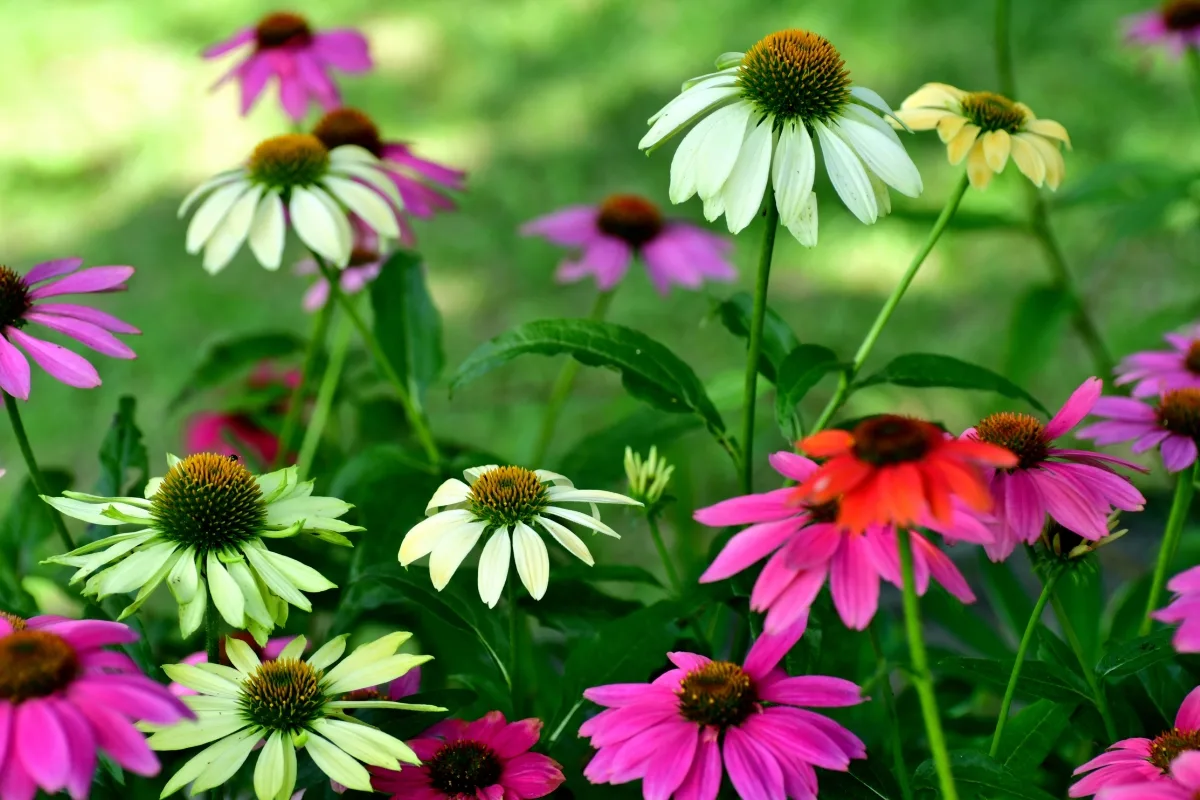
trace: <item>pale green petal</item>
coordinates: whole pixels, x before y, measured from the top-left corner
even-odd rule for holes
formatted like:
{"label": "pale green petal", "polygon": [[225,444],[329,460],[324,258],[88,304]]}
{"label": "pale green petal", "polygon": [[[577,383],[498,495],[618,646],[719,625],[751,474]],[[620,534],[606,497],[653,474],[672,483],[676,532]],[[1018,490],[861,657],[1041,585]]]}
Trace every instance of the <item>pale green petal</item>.
{"label": "pale green petal", "polygon": [[241,693],[238,683],[198,668],[198,665],[179,664],[163,665],[163,670],[171,680],[200,693],[238,699]]}
{"label": "pale green petal", "polygon": [[[224,784],[230,780],[242,766],[263,736],[262,729],[251,728],[247,733],[235,735],[224,741],[232,742],[194,781],[191,791],[193,795]],[[239,740],[239,736],[245,737]]]}
{"label": "pale green petal", "polygon": [[290,800],[294,790],[297,777],[297,760],[295,747],[290,737],[285,737],[283,741],[284,775],[279,792],[273,800]]}
{"label": "pale green petal", "polygon": [[307,645],[307,638],[301,635],[294,638],[281,652],[278,658],[281,660],[287,659],[294,660],[298,660],[302,658],[305,649]]}
{"label": "pale green petal", "polygon": [[112,526],[123,524],[121,521],[105,516],[101,513],[106,506],[94,504],[63,497],[53,497],[42,495],[42,499],[64,515],[90,523],[99,525]]}
{"label": "pale green petal", "polygon": [[240,685],[245,676],[235,668],[222,664],[216,664],[205,662],[199,662],[193,665],[197,669],[227,680]]}
{"label": "pale green petal", "polygon": [[327,685],[330,694],[339,694],[386,683],[399,677],[415,667],[432,660],[433,656],[423,655],[400,654],[366,664],[362,668],[341,674],[335,679],[330,679]]}
{"label": "pale green petal", "polygon": [[279,731],[275,731],[271,734],[259,755],[254,774],[254,788],[258,800],[272,800],[279,793],[285,778],[286,769],[283,740],[284,734]]}
{"label": "pale green petal", "polygon": [[337,782],[351,789],[368,792],[372,791],[369,772],[363,766],[335,745],[315,733],[310,733],[306,748],[316,764],[324,773]]}
{"label": "pale green petal", "polygon": [[269,629],[273,624],[273,620],[262,596],[257,580],[244,560],[238,560],[226,565],[227,570],[238,586],[244,599],[244,609],[246,616]]}
{"label": "pale green petal", "polygon": [[154,477],[149,480],[144,490],[144,495],[146,499],[151,499],[158,491],[163,481],[163,477]]}
{"label": "pale green petal", "polygon": [[155,733],[146,740],[151,749],[158,751],[172,751],[198,747],[236,733],[249,726],[253,723],[239,716],[224,716],[213,719],[207,719],[203,722],[182,721]]}
{"label": "pale green petal", "polygon": [[186,639],[199,630],[206,612],[208,595],[205,582],[198,582],[197,591],[189,603],[180,605],[179,609],[181,636]]}
{"label": "pale green petal", "polygon": [[310,727],[325,737],[335,745],[356,759],[370,765],[392,769],[400,769],[399,756],[402,753],[416,758],[415,754],[402,742],[369,725],[328,719],[318,719],[313,722]]}
{"label": "pale green petal", "polygon": [[[70,583],[74,584],[87,577],[97,570],[115,561],[135,549],[149,543],[158,536],[156,531],[145,531],[132,534],[115,542],[106,550],[79,556],[69,554],[48,559],[46,563],[51,563],[78,567],[79,569],[71,578]],[[118,539],[117,535],[101,541],[107,542]]]}
{"label": "pale green petal", "polygon": [[447,708],[426,704],[416,704],[393,701],[371,700],[373,701],[333,701],[326,704],[327,709],[344,709],[365,708],[388,709],[404,710],[422,712],[445,712]]}
{"label": "pale green petal", "polygon": [[184,551],[167,578],[169,588],[176,601],[182,604],[188,604],[194,597],[200,582],[200,573],[197,563],[196,553],[193,548],[189,548]]}
{"label": "pale green petal", "polygon": [[169,469],[174,467],[182,461],[183,459],[173,454],[168,452],[166,455],[166,461]]}
{"label": "pale green petal", "polygon": [[64,563],[77,566],[81,565],[75,561],[70,561],[66,559],[80,559],[84,556],[97,553],[118,543],[137,538],[143,540],[160,532],[153,528],[144,528],[139,530],[121,533],[115,533],[77,548],[63,555],[47,558],[44,563]]}
{"label": "pale green petal", "polygon": [[548,497],[553,502],[581,502],[619,504],[641,506],[641,502],[617,493],[600,490],[581,490],[572,488],[555,486],[547,490]]}
{"label": "pale green petal", "polygon": [[337,498],[314,496],[293,497],[270,504],[267,508],[267,523],[272,524],[291,524],[298,520],[319,517],[337,518],[348,512],[353,506]]}
{"label": "pale green petal", "polygon": [[118,618],[118,621],[125,619],[137,611],[146,602],[157,587],[164,582],[177,563],[181,560],[181,553],[176,549],[162,565],[143,585],[132,603],[123,610]]}
{"label": "pale green petal", "polygon": [[313,668],[323,671],[340,659],[345,651],[347,635],[343,634],[331,639],[314,653],[307,661]]}
{"label": "pale green petal", "polygon": [[148,510],[122,503],[111,503],[104,507],[101,516],[118,521],[123,524],[145,525],[154,521]]}
{"label": "pale green petal", "polygon": [[255,571],[273,593],[289,603],[305,611],[311,611],[311,604],[308,600],[274,565],[267,557],[265,548],[259,549],[254,542],[248,542],[242,550]]}
{"label": "pale green petal", "polygon": [[231,577],[215,552],[209,552],[206,561],[206,577],[213,602],[225,622],[236,629],[242,629],[245,625],[245,601],[240,588],[235,580]]}
{"label": "pale green petal", "polygon": [[548,470],[537,469],[535,475],[541,483],[550,483],[556,486],[561,486],[569,488],[573,488],[574,484],[568,477]]}
{"label": "pale green petal", "polygon": [[411,638],[412,634],[408,632],[394,632],[373,641],[359,646],[347,657],[326,675],[326,680],[330,682],[338,680],[344,676],[361,669],[372,663],[391,656],[407,641]]}
{"label": "pale green petal", "polygon": [[283,555],[268,550],[263,553],[279,571],[295,586],[301,591],[310,592],[319,592],[337,587],[317,571],[299,561]]}
{"label": "pale green petal", "polygon": [[258,476],[257,481],[263,496],[264,503],[270,504],[286,493],[298,483],[298,470],[295,466]]}
{"label": "pale green petal", "polygon": [[471,511],[464,509],[454,509],[440,512],[428,517],[417,524],[406,533],[399,550],[398,559],[403,566],[407,566],[424,556],[430,554],[444,535],[451,531],[475,521],[475,516]]}
{"label": "pale green petal", "polygon": [[96,575],[97,594],[102,597],[113,594],[126,593],[138,588],[153,576],[179,546],[176,542],[162,541],[136,551],[114,566]]}
{"label": "pale green petal", "polygon": [[[165,798],[182,788],[210,769],[216,762],[221,761],[226,767],[230,758],[237,760],[234,770],[242,764],[262,735],[257,728],[251,728],[245,731],[221,740],[203,750],[183,765],[165,786],[159,798]],[[194,787],[193,793],[200,790]],[[237,759],[240,751],[241,757]]]}
{"label": "pale green petal", "polygon": [[213,695],[191,694],[180,698],[185,705],[199,715],[217,715],[240,711],[239,701],[233,698]]}
{"label": "pale green petal", "polygon": [[256,671],[261,664],[259,657],[254,652],[244,641],[230,636],[225,639],[226,653],[232,666],[247,677]]}
{"label": "pale green petal", "polygon": [[65,497],[91,503],[108,504],[116,502],[146,509],[150,508],[151,504],[145,499],[133,497],[107,497],[65,490],[61,493]]}

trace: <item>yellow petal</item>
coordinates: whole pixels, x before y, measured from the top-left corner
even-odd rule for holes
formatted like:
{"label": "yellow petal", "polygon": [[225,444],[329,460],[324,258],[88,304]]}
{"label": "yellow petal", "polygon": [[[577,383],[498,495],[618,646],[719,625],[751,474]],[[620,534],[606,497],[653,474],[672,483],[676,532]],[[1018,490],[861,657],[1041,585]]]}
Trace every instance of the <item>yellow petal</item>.
{"label": "yellow petal", "polygon": [[963,125],[961,130],[948,145],[948,157],[951,164],[956,165],[962,162],[975,143],[980,131],[978,126],[971,124]]}
{"label": "yellow petal", "polygon": [[1036,119],[1036,115],[1029,106],[1021,102],[1014,102],[1013,104],[1015,108],[1025,114],[1026,118],[1030,120]]}
{"label": "yellow petal", "polygon": [[1071,146],[1069,136],[1064,127],[1059,123],[1052,120],[1038,119],[1034,119],[1029,121],[1025,124],[1024,129],[1032,133],[1038,134],[1045,137],[1062,141],[1069,149]]}
{"label": "yellow petal", "polygon": [[[952,111],[944,109],[914,108],[895,112],[895,116],[911,129],[916,130],[930,130],[936,127],[942,119],[954,115]],[[898,127],[894,122],[892,127]]]}
{"label": "yellow petal", "polygon": [[1065,166],[1061,152],[1056,144],[1040,136],[1032,134],[1022,135],[1037,151],[1046,165],[1046,176],[1045,183],[1052,190],[1056,190],[1065,175]]}
{"label": "yellow petal", "polygon": [[988,165],[994,172],[999,173],[1004,169],[1011,150],[1010,136],[1005,130],[986,132],[980,137],[984,155]]}
{"label": "yellow petal", "polygon": [[907,109],[923,107],[947,108],[956,109],[963,92],[955,87],[946,84],[936,83],[927,83],[903,101],[900,109]]}
{"label": "yellow petal", "polygon": [[947,144],[956,137],[963,127],[968,122],[965,117],[957,115],[951,115],[939,121],[937,127],[938,135],[942,142]]}
{"label": "yellow petal", "polygon": [[970,149],[967,161],[967,171],[971,187],[977,190],[983,190],[987,188],[994,173],[988,164],[984,151],[984,144],[980,140]]}
{"label": "yellow petal", "polygon": [[1046,176],[1046,164],[1036,148],[1026,140],[1032,134],[1017,134],[1011,137],[1011,155],[1019,170],[1036,186],[1040,188],[1043,184]]}

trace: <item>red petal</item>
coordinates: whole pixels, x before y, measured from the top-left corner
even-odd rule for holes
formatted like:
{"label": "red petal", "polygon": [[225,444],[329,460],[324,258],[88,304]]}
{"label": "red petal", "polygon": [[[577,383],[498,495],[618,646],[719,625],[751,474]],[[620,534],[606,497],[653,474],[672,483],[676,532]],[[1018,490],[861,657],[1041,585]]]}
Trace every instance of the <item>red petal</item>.
{"label": "red petal", "polygon": [[842,454],[849,450],[854,444],[853,436],[848,432],[843,430],[825,430],[807,437],[798,443],[799,448],[809,457],[825,458]]}
{"label": "red petal", "polygon": [[991,508],[993,501],[988,482],[976,467],[951,458],[931,458],[926,465],[930,471],[936,472],[948,486],[951,492],[958,496],[971,507],[979,511],[985,511]]}
{"label": "red petal", "polygon": [[925,495],[929,505],[930,512],[935,521],[947,525],[951,523],[953,515],[952,497],[949,485],[945,479],[936,468],[931,468],[926,461],[920,468],[923,480]]}
{"label": "red petal", "polygon": [[955,458],[980,462],[1003,468],[1014,468],[1018,462],[1017,456],[1007,449],[1000,446],[972,439],[948,439],[941,443],[934,453]]}
{"label": "red petal", "polygon": [[885,505],[890,506],[889,521],[897,525],[906,526],[915,524],[924,514],[926,505],[920,470],[914,464],[904,463],[881,470],[880,483],[880,491],[885,500]]}
{"label": "red petal", "polygon": [[874,471],[870,465],[850,455],[846,455],[834,458],[824,464],[806,481],[798,487],[798,493],[806,502],[817,503],[827,502],[853,490],[858,484],[872,475]]}
{"label": "red petal", "polygon": [[877,477],[873,476],[868,480],[861,482],[855,490],[844,495],[840,501],[837,523],[854,533],[860,533],[873,523],[884,519],[880,505],[879,487]]}

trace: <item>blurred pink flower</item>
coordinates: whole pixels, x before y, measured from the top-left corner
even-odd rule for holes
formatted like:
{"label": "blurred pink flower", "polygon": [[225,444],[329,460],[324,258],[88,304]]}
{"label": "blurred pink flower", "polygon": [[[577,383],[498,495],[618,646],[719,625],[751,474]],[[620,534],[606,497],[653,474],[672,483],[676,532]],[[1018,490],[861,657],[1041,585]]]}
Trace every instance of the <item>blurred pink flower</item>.
{"label": "blurred pink flower", "polygon": [[1124,786],[1118,786],[1101,790],[1097,795],[1097,800],[1194,800],[1200,796],[1200,752],[1184,752],[1170,763],[1170,780],[1142,783]]}
{"label": "blurred pink flower", "polygon": [[137,357],[132,350],[112,334],[140,334],[139,330],[112,316],[86,306],[42,301],[62,295],[104,293],[123,290],[134,269],[128,266],[102,266],[75,272],[82,264],[81,258],[64,258],[37,264],[25,277],[5,265],[0,268],[0,389],[17,398],[28,399],[30,391],[30,368],[25,356],[16,348],[17,344],[43,369],[59,381],[76,388],[94,388],[102,383],[97,371],[89,361],[64,347],[31,336],[23,330],[28,323],[36,323],[75,339],[90,349],[115,358],[130,359]]}
{"label": "blurred pink flower", "polygon": [[1176,595],[1168,606],[1154,613],[1153,618],[1169,624],[1179,624],[1173,639],[1174,649],[1182,653],[1200,653],[1200,565],[1175,575],[1167,584],[1167,588]]}
{"label": "blurred pink flower", "polygon": [[1186,334],[1169,333],[1163,337],[1173,348],[1168,351],[1146,351],[1132,354],[1121,361],[1116,368],[1116,385],[1135,383],[1131,394],[1137,398],[1157,396],[1171,390],[1183,388],[1200,388],[1200,325],[1194,327]]}
{"label": "blurred pink flower", "polygon": [[367,41],[360,31],[348,28],[317,32],[303,16],[288,12],[276,12],[263,17],[254,28],[243,29],[230,38],[205,50],[203,58],[212,59],[249,45],[254,49],[218,81],[214,88],[234,79],[241,87],[241,113],[247,114],[273,76],[278,82],[281,103],[286,114],[297,122],[303,119],[312,101],[327,111],[340,106],[340,95],[331,75],[334,69],[349,73],[365,73],[373,67]]}
{"label": "blurred pink flower", "polygon": [[1155,10],[1144,12],[1126,17],[1124,23],[1127,38],[1131,41],[1147,45],[1163,45],[1176,56],[1180,56],[1188,47],[1200,47],[1200,3],[1195,0],[1169,0]]}
{"label": "blurred pink flower", "polygon": [[666,295],[673,284],[695,290],[707,280],[729,282],[736,278],[736,269],[728,259],[734,245],[730,240],[693,225],[664,219],[656,206],[639,195],[618,194],[611,196],[598,206],[572,206],[531,221],[520,228],[523,235],[541,237],[553,243],[581,250],[580,259],[561,262],[556,276],[559,282],[575,282],[591,274],[602,291],[610,290],[622,280],[635,256],[641,259],[653,284],[660,294]]}
{"label": "blurred pink flower", "polygon": [[1134,440],[1131,451],[1138,454],[1159,446],[1164,466],[1168,472],[1178,472],[1192,465],[1197,459],[1197,441],[1200,437],[1200,388],[1187,388],[1169,391],[1160,398],[1157,408],[1131,398],[1113,397],[1101,397],[1091,412],[1096,416],[1108,418],[1103,422],[1095,423],[1078,432],[1079,438],[1094,439],[1098,446]]}
{"label": "blurred pink flower", "polygon": [[[254,457],[260,464],[268,465],[275,461],[279,446],[277,434],[265,428],[249,414],[238,411],[206,411],[195,414],[189,420],[184,431],[185,449],[189,454],[207,452],[229,455]],[[293,389],[299,381],[300,373],[296,369],[279,370],[267,360],[257,365],[247,380],[247,387],[251,389],[264,389],[274,387]],[[285,399],[267,409],[273,414],[281,416],[286,413],[287,403]]]}
{"label": "blurred pink flower", "polygon": [[[379,235],[356,216],[351,215],[351,223],[354,236],[354,244],[348,265],[340,271],[339,285],[343,293],[351,295],[361,292],[378,277],[387,256],[380,250]],[[310,314],[323,307],[329,298],[329,283],[321,273],[315,259],[309,258],[297,263],[296,274],[304,276],[318,275],[316,280],[305,293],[302,302],[302,308]]]}

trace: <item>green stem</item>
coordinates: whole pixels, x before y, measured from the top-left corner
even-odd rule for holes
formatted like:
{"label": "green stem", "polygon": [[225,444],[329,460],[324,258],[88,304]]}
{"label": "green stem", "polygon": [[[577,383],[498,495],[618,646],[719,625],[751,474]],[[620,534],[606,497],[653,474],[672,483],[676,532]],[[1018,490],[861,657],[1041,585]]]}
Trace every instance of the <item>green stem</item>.
{"label": "green stem", "polygon": [[[15,398],[4,391],[4,401],[15,436],[29,472],[29,477],[39,495],[49,497],[50,493],[29,442],[20,414],[19,408]],[[75,550],[75,545],[62,517],[56,509],[48,508],[59,536],[68,552]]]}
{"label": "green stem", "polygon": [[1032,612],[1017,650],[1016,657],[1004,694],[989,752],[989,756],[994,758],[998,753],[1003,732],[1019,680],[1020,673],[1029,647],[1034,637],[1046,605],[1051,598],[1062,570],[1053,570],[1045,583]]}
{"label": "green stem", "polygon": [[1115,742],[1118,738],[1116,726],[1107,702],[1106,696],[1095,674],[1094,665],[1089,663],[1085,655],[1081,642],[1059,597],[1053,595],[1051,603],[1060,626],[1079,663],[1082,672],[1092,694],[1094,703],[1103,720],[1108,739]]}
{"label": "green stem", "polygon": [[396,371],[371,328],[367,324],[351,299],[341,290],[338,271],[326,263],[324,259],[314,253],[313,257],[330,286],[330,299],[340,304],[366,344],[384,377],[392,386],[404,410],[410,426],[424,451],[431,467],[437,468],[440,464],[440,455],[415,391],[411,393],[409,387]]}
{"label": "green stem", "polygon": [[300,480],[305,480],[310,471],[312,462],[330,414],[345,362],[353,327],[342,317],[335,329],[329,357],[319,388],[315,404],[302,443],[297,462],[298,472]]}
{"label": "green stem", "polygon": [[[535,466],[541,465],[552,442],[559,416],[570,394],[581,365],[575,358],[568,358],[562,367],[553,386],[542,421],[540,432],[534,450],[531,464]],[[592,321],[601,321],[606,317],[615,289],[598,292],[588,319]]]}
{"label": "green stem", "polygon": [[1015,99],[1015,83],[1010,32],[1011,28],[1011,8],[1009,0],[997,0],[996,5],[995,30],[995,50],[999,93],[1011,99]]}
{"label": "green stem", "polygon": [[842,373],[835,393],[821,413],[810,432],[815,434],[826,426],[848,396],[854,380],[872,351],[881,333],[926,259],[944,232],[970,186],[965,172],[951,193],[925,241],[911,261],[909,267],[885,303],[860,346],[850,367]]}
{"label": "green stem", "polygon": [[512,702],[514,718],[520,718],[522,701],[519,676],[520,660],[519,653],[521,613],[518,601],[515,577],[510,576],[507,585],[507,601],[509,613],[509,642],[510,646],[509,671]]}
{"label": "green stem", "polygon": [[949,754],[941,724],[933,681],[928,665],[928,658],[924,642],[914,572],[910,533],[906,528],[897,528],[896,534],[902,575],[902,594],[905,625],[913,671],[912,679],[917,692],[931,752],[943,800],[958,800]]}
{"label": "green stem", "polygon": [[1189,69],[1191,73],[1191,81],[1194,99],[1198,110],[1200,110],[1200,47],[1194,44],[1186,49],[1186,57]]}
{"label": "green stem", "polygon": [[877,671],[882,675],[879,686],[888,718],[892,740],[891,745],[895,775],[899,784],[903,800],[913,800],[908,768],[903,754],[903,735],[901,731],[899,717],[890,681],[890,670],[878,634],[876,624],[871,624],[868,628],[869,639],[877,661]]}
{"label": "green stem", "polygon": [[770,271],[779,219],[778,207],[768,185],[766,225],[761,246],[757,271],[745,371],[741,465],[741,489],[747,495],[752,491],[754,436],[758,373],[766,311]]}
{"label": "green stem", "polygon": [[1158,608],[1162,591],[1167,579],[1167,572],[1174,558],[1190,509],[1195,490],[1195,482],[1200,462],[1178,472],[1174,496],[1160,547],[1147,601],[1146,611],[1138,634],[1144,636],[1150,633],[1153,621],[1151,616]]}
{"label": "green stem", "polygon": [[326,302],[317,310],[312,333],[307,344],[301,374],[291,393],[279,440],[277,452],[270,467],[272,471],[281,468],[291,451],[291,444],[303,412],[309,385],[316,367],[316,363],[324,347],[333,308],[333,301],[327,297]]}
{"label": "green stem", "polygon": [[213,600],[210,595],[205,614],[206,648],[206,656],[209,664],[220,664],[220,637],[219,633],[220,617]]}
{"label": "green stem", "polygon": [[663,565],[673,592],[678,597],[682,597],[682,583],[676,569],[673,564],[658,525],[655,515],[647,512],[646,517],[651,535]]}

